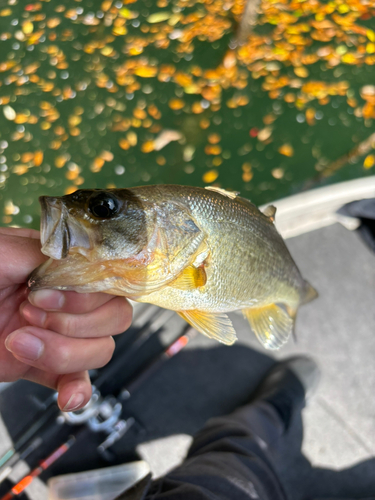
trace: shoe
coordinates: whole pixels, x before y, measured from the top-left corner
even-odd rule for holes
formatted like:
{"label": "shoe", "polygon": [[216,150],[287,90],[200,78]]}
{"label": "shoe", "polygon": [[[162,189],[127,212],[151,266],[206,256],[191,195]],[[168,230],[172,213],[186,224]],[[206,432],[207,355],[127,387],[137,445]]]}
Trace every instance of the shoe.
{"label": "shoe", "polygon": [[311,358],[304,356],[297,356],[285,360],[276,364],[265,376],[260,384],[251,397],[251,402],[265,401],[273,406],[279,415],[284,425],[284,431],[288,430],[294,414],[299,411],[305,406],[306,402],[316,390],[320,379],[320,371],[317,365]]}

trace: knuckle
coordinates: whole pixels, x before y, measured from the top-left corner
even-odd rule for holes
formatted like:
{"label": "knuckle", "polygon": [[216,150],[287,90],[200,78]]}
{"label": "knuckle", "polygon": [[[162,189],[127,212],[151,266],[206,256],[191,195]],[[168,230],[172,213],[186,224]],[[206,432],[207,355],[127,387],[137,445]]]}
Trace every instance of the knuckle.
{"label": "knuckle", "polygon": [[71,360],[71,355],[69,349],[65,346],[60,346],[58,352],[58,356],[57,356],[53,359],[53,363],[51,363],[51,370],[55,373],[63,374],[69,372],[69,367]]}
{"label": "knuckle", "polygon": [[77,317],[74,315],[70,314],[66,314],[62,319],[61,324],[61,331],[58,332],[61,333],[67,336],[72,337],[76,335],[78,327],[77,322]]}
{"label": "knuckle", "polygon": [[66,336],[74,336],[77,329],[76,319],[73,315],[66,313],[48,313],[44,324],[44,328]]}

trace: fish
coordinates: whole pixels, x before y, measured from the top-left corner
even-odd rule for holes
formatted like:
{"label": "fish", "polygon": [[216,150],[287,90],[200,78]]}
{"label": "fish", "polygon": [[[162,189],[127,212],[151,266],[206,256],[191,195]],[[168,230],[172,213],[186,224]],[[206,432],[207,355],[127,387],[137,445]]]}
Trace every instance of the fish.
{"label": "fish", "polygon": [[127,297],[135,301],[148,303],[175,311],[192,326],[203,334],[227,345],[233,344],[238,337],[227,313],[241,310],[252,330],[266,349],[278,349],[285,344],[293,332],[298,307],[317,297],[317,292],[302,276],[274,224],[276,208],[270,205],[262,212],[252,203],[237,193],[214,187],[201,188],[176,185],[155,185],[117,189],[82,189],[61,197],[42,196],[39,200],[41,205],[41,251],[50,258],[30,274],[28,285],[31,291],[42,289],[72,290],[80,293],[100,292]]}

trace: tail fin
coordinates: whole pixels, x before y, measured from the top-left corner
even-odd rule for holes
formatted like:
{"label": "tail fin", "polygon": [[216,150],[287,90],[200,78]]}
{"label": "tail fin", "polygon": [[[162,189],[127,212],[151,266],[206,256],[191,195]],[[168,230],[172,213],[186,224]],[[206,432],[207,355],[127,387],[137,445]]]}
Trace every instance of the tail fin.
{"label": "tail fin", "polygon": [[300,304],[302,305],[307,303],[313,300],[318,297],[318,292],[306,281],[305,280],[304,285],[304,286],[301,297],[301,301]]}

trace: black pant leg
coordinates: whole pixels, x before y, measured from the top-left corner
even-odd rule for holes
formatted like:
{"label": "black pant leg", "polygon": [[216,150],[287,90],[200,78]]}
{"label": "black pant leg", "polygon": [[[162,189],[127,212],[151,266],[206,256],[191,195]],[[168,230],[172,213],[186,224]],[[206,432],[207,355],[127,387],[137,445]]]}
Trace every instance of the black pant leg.
{"label": "black pant leg", "polygon": [[230,415],[209,420],[206,425],[195,437],[186,459],[181,466],[175,469],[162,478],[154,482],[145,497],[146,500],[286,500],[285,493],[271,463],[272,447],[277,446],[277,440],[282,436],[282,425],[272,407],[264,403],[250,405],[240,408]]}

